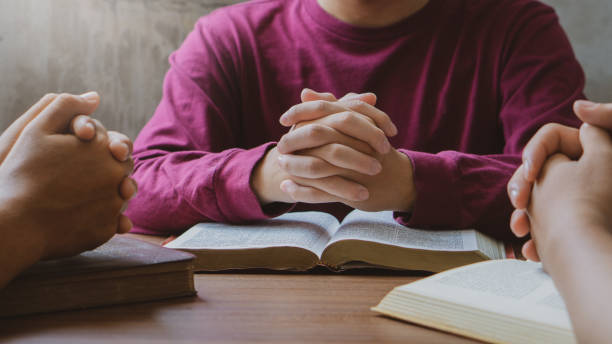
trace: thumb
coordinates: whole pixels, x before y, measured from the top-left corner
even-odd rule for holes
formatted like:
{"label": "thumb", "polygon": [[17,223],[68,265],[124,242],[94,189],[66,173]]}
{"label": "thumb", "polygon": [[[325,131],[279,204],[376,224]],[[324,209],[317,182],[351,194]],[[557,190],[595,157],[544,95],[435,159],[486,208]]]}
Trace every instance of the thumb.
{"label": "thumb", "polygon": [[90,115],[99,107],[100,99],[98,93],[94,92],[89,92],[80,96],[65,94],[57,96],[54,101],[49,104],[30,124],[48,133],[68,133],[72,119],[78,115]]}
{"label": "thumb", "polygon": [[585,122],[581,127],[579,136],[581,144],[583,148],[585,158],[586,157],[591,156],[595,156],[601,159],[601,155],[604,150],[608,150],[609,151],[612,147],[612,140],[609,135],[607,131],[598,127],[591,125]]}
{"label": "thumb", "polygon": [[[534,189],[540,186],[542,180],[546,180],[547,176],[551,170],[554,170],[556,166],[565,163],[572,162],[572,160],[565,155],[560,153],[556,153],[548,158],[543,167],[538,179],[534,185]],[[533,191],[531,197],[536,197],[537,193]],[[530,208],[533,204],[533,199],[530,199]]]}
{"label": "thumb", "polygon": [[583,122],[606,129],[607,130],[612,130],[612,104],[599,104],[584,100],[579,100],[574,103],[574,110],[576,114]]}
{"label": "thumb", "polygon": [[24,128],[46,108],[57,96],[54,94],[48,94],[40,100],[25,113],[9,126],[0,137],[0,164],[2,163],[21,134]]}
{"label": "thumb", "polygon": [[317,92],[313,90],[306,88],[302,90],[301,95],[301,101],[304,102],[314,101],[318,100],[333,101],[337,101],[336,97],[331,93],[327,92],[321,93],[323,92]]}
{"label": "thumb", "polygon": [[373,93],[368,92],[368,93],[357,94],[353,93],[349,93],[340,99],[341,101],[348,100],[359,100],[364,102],[372,106],[375,106],[377,102],[377,96]]}

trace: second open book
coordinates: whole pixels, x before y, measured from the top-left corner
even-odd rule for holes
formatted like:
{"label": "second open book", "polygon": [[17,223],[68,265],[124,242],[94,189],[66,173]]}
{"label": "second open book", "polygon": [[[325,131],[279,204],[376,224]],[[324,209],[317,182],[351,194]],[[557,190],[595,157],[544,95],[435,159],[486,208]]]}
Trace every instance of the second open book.
{"label": "second open book", "polygon": [[436,272],[483,260],[505,258],[504,244],[474,230],[433,231],[413,229],[400,225],[394,220],[392,212],[371,213],[353,210],[340,224],[334,216],[321,212],[304,212],[288,213],[277,218],[246,225],[233,225],[214,223],[202,223],[193,227],[165,246],[186,251],[196,254],[195,270],[212,271],[232,269],[259,268],[282,270],[307,270],[321,264],[335,270],[369,266],[396,269],[419,270]]}
{"label": "second open book", "polygon": [[493,343],[537,344],[541,343],[568,344],[576,342],[565,303],[555,286],[552,279],[544,271],[541,264],[511,259],[506,259],[478,263],[444,272],[415,282],[397,287],[387,294],[373,310],[387,316]]}

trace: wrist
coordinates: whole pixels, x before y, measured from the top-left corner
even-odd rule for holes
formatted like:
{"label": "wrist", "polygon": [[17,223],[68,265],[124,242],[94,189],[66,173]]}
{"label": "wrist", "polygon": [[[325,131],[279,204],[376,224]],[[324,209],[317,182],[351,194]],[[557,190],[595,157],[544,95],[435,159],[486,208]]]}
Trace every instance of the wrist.
{"label": "wrist", "polygon": [[[588,271],[592,272],[601,268],[605,269],[606,265],[601,265],[603,261],[609,258],[612,246],[612,234],[609,229],[597,226],[588,226],[569,224],[563,228],[563,234],[556,236],[548,241],[545,246],[541,247],[539,242],[537,243],[539,255],[546,270],[560,286],[565,285],[572,284],[581,271]],[[601,272],[599,276],[604,275]]]}
{"label": "wrist", "polygon": [[576,221],[577,219],[571,216],[565,219],[561,216],[554,226],[543,233],[536,233],[538,252],[544,262],[555,262],[555,266],[562,263],[567,264],[576,260],[576,256],[574,252],[586,251],[596,249],[600,244],[612,241],[612,233],[609,227],[598,222],[582,221]]}
{"label": "wrist", "polygon": [[288,197],[280,188],[280,184],[286,177],[282,175],[282,174],[278,161],[279,154],[276,146],[268,151],[265,155],[255,166],[253,171],[253,175],[251,179],[251,188],[262,206],[277,202],[293,203]]}
{"label": "wrist", "polygon": [[399,190],[398,194],[399,196],[395,203],[396,203],[394,211],[410,213],[413,209],[416,198],[416,190],[414,180],[413,166],[409,157],[400,151],[394,150],[399,163],[395,166],[398,166],[397,179],[399,182]]}

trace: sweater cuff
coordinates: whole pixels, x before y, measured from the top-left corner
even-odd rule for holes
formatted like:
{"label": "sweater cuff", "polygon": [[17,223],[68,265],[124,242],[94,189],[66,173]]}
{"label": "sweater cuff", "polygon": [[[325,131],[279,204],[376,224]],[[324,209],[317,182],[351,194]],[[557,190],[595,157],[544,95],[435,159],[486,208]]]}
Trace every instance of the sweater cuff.
{"label": "sweater cuff", "polygon": [[265,157],[266,153],[277,144],[272,142],[254,148],[249,150],[237,150],[227,158],[226,162],[220,166],[215,175],[214,187],[216,193],[217,205],[221,213],[228,223],[237,223],[267,219],[278,216],[293,209],[293,204],[276,203],[269,205],[264,208],[261,205],[251,186],[251,180],[254,169],[258,162]]}
{"label": "sweater cuff", "polygon": [[459,181],[459,173],[453,152],[443,152],[439,154],[434,154],[403,150],[399,150],[410,158],[413,168],[413,177],[416,194],[416,198],[411,213],[395,212],[394,216],[399,223],[409,227],[431,229],[448,229],[460,222],[461,188]]}

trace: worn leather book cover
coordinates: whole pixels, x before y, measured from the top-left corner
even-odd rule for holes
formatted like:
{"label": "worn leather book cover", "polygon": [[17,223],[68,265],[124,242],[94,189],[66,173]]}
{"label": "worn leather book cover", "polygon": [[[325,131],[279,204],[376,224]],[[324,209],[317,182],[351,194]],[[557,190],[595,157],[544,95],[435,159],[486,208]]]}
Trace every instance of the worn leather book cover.
{"label": "worn leather book cover", "polygon": [[78,309],[186,296],[195,294],[193,279],[193,255],[165,248],[138,240],[115,235],[110,241],[94,250],[69,258],[39,262],[21,274],[4,289],[0,291],[0,317],[4,317],[65,310]]}

